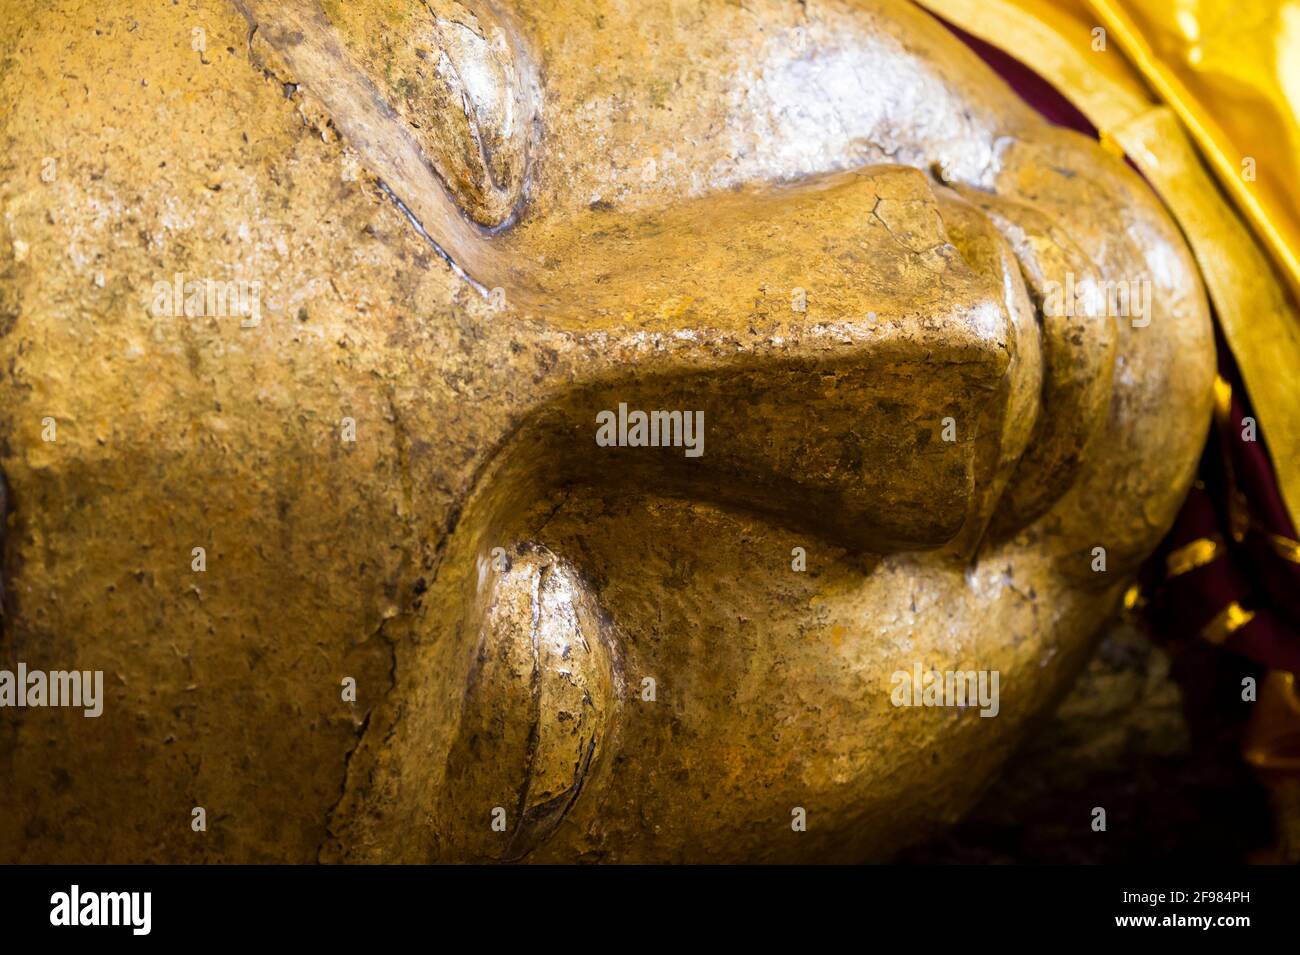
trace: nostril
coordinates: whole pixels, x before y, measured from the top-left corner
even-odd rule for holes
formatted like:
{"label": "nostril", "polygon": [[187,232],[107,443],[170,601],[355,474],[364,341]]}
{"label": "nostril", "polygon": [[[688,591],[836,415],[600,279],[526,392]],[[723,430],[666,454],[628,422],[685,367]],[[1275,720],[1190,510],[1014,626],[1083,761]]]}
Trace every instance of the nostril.
{"label": "nostril", "polygon": [[548,840],[591,781],[611,740],[618,694],[611,630],[591,592],[573,568],[540,545],[525,543],[492,560],[477,648],[468,683],[458,737],[448,756],[448,777],[455,804],[451,826],[471,841],[481,856],[518,861]]}
{"label": "nostril", "polygon": [[[967,521],[977,483],[980,439],[975,430],[999,381],[996,366],[957,362],[946,365],[919,357],[886,356],[868,349],[855,355],[850,349],[836,361],[794,361],[754,352],[748,361],[702,374],[646,377],[570,397],[562,417],[569,434],[555,436],[556,447],[589,447],[569,457],[561,480],[610,488],[652,489],[675,496],[708,500],[773,516],[790,526],[806,528],[855,550],[876,552],[941,546],[953,538]],[[654,423],[679,417],[704,432],[675,443],[670,428],[655,429]],[[638,417],[650,424],[641,435],[619,424]]]}

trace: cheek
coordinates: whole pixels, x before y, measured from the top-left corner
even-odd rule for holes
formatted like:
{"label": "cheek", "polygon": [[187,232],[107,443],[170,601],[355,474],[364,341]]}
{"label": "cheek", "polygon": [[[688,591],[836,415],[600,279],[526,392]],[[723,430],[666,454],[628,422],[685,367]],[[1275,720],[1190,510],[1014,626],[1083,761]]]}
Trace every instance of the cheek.
{"label": "cheek", "polygon": [[[624,861],[839,858],[881,858],[940,822],[955,820],[1001,763],[1032,717],[1064,686],[1088,645],[1090,614],[1049,576],[1044,563],[1013,556],[998,560],[998,571],[955,572],[938,558],[858,562],[839,550],[705,505],[649,498],[567,501],[526,544],[510,546],[444,660],[464,694],[447,719],[446,774],[433,814],[443,852],[458,857],[556,861],[590,856]],[[901,698],[898,674],[983,674],[962,706],[939,690]]]}

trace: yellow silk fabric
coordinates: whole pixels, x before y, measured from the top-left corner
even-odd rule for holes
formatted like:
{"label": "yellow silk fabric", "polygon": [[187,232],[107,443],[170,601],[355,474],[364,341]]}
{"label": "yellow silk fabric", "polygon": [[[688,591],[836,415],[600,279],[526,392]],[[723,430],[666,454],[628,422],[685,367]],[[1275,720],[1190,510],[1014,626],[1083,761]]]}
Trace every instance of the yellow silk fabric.
{"label": "yellow silk fabric", "polygon": [[1286,505],[1294,522],[1300,515],[1300,317],[1300,207],[1289,184],[1300,179],[1300,0],[919,0],[923,6],[1033,68],[1076,105],[1099,130],[1103,145],[1127,154],[1151,182],[1181,226],[1196,257],[1225,336],[1237,362],[1271,454]]}
{"label": "yellow silk fabric", "polygon": [[1295,201],[1295,175],[1300,167],[1300,0],[1089,0],[1089,6],[1161,97],[1175,109],[1240,209],[1244,212],[1285,273],[1293,291],[1300,291],[1300,208]]}

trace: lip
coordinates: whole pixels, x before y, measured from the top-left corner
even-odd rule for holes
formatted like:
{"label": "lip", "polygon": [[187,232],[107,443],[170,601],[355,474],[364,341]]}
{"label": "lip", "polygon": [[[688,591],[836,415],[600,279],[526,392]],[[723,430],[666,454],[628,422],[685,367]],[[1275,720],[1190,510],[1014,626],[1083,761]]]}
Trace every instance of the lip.
{"label": "lip", "polygon": [[995,534],[1008,534],[1041,516],[1074,484],[1097,436],[1102,433],[1109,410],[1118,344],[1117,322],[1093,299],[1067,314],[1046,306],[1053,283],[1057,288],[1079,282],[1101,283],[1103,277],[1097,265],[1062,228],[1033,206],[960,186],[956,191],[975,206],[1003,236],[1015,257],[1034,308],[1035,324],[1039,328],[1042,373],[1040,411],[1030,438],[1015,466],[993,527]]}

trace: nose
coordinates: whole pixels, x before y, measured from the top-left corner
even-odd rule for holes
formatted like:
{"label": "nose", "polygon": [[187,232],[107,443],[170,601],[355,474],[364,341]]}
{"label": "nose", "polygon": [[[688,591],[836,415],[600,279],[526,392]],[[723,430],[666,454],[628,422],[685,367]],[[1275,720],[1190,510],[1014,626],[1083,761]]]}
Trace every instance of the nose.
{"label": "nose", "polygon": [[[1077,475],[1085,445],[1106,415],[1114,350],[1113,328],[1085,312],[1049,319],[1041,310],[1043,287],[1070,270],[1086,280],[1095,266],[1032,212],[984,194],[958,195],[911,167],[877,166],[780,187],[766,181],[646,209],[634,198],[617,211],[597,202],[578,214],[524,211],[530,128],[537,115],[536,72],[522,41],[459,45],[435,29],[433,37],[450,66],[432,86],[424,123],[405,123],[376,90],[375,63],[348,51],[314,0],[240,0],[262,55],[310,88],[417,230],[478,293],[504,295],[503,321],[528,323],[555,343],[557,385],[520,399],[522,420],[511,428],[537,456],[538,481],[640,486],[743,506],[873,553],[950,546],[968,555],[1003,501],[993,529],[1005,535],[1042,513]],[[687,454],[672,453],[688,422],[694,426]],[[613,441],[598,441],[598,425],[614,421]],[[485,82],[466,84],[460,66]],[[488,22],[480,38],[504,33]]]}
{"label": "nose", "polygon": [[572,351],[586,355],[575,378],[538,418],[555,479],[575,483],[628,484],[745,507],[873,553],[975,541],[1030,437],[1038,412],[1042,365],[1038,326],[1015,258],[986,216],[915,169],[887,165],[787,186],[758,186],[684,201],[669,209],[617,214],[597,207],[569,220],[538,218],[499,238],[514,266],[506,276],[511,315],[542,323]]}

